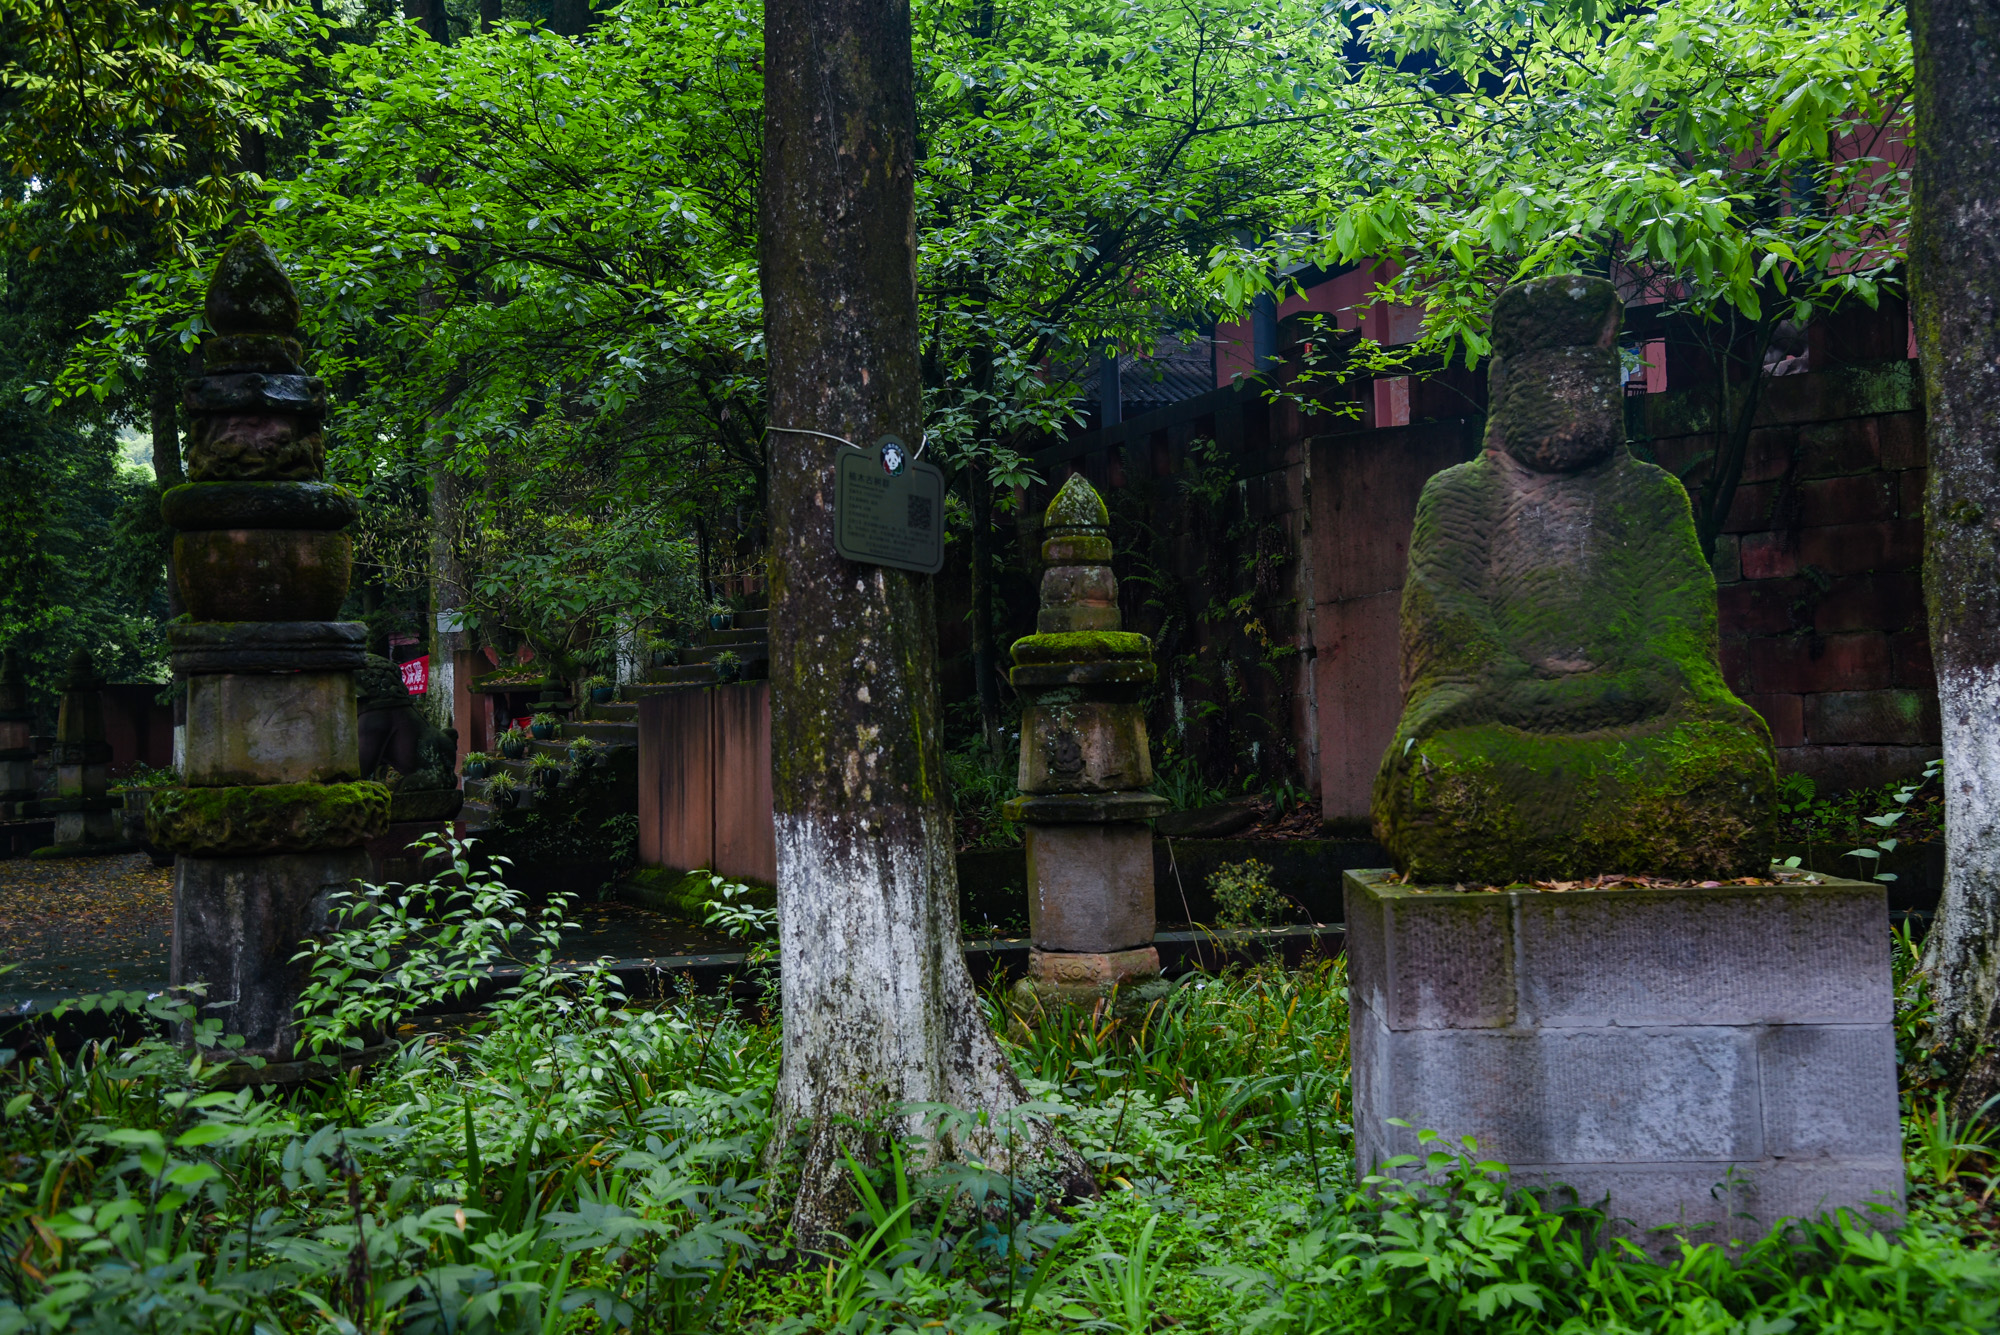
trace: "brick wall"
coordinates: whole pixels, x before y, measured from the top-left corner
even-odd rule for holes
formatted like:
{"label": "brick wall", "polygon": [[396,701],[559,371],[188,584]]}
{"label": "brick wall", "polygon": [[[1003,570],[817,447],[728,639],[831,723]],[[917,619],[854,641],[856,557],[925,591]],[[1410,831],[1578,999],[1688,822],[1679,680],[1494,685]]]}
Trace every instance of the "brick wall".
{"label": "brick wall", "polygon": [[[1715,553],[1723,664],[1729,683],[1770,723],[1782,770],[1805,773],[1826,787],[1871,784],[1912,773],[1938,752],[1939,728],[1921,585],[1925,440],[1914,362],[1898,360],[1769,380],[1748,448],[1742,479]],[[1634,440],[1670,469],[1683,470],[1714,446],[1712,390],[1700,388],[1634,399]]]}

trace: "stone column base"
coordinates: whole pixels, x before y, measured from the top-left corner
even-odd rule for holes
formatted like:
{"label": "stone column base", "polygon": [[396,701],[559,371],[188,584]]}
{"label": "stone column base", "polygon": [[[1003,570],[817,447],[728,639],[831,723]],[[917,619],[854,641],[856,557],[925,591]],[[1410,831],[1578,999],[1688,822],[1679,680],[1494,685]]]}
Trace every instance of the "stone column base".
{"label": "stone column base", "polygon": [[176,861],[173,939],[169,981],[175,988],[205,982],[206,994],[196,1003],[198,1017],[222,1019],[224,1034],[242,1034],[246,1044],[238,1052],[276,1062],[291,1061],[298,1030],[294,1010],[309,973],[305,961],[294,961],[308,939],[324,930],[324,895],[368,877],[369,865],[365,848],[242,857],[179,857]]}
{"label": "stone column base", "polygon": [[1049,1007],[1065,1005],[1093,1006],[1101,1000],[1114,997],[1119,1012],[1131,1005],[1145,1005],[1172,990],[1172,985],[1160,979],[1160,963],[1156,948],[1147,946],[1124,951],[1091,953],[1052,952],[1030,949],[1028,976],[1015,986],[1017,1001]]}

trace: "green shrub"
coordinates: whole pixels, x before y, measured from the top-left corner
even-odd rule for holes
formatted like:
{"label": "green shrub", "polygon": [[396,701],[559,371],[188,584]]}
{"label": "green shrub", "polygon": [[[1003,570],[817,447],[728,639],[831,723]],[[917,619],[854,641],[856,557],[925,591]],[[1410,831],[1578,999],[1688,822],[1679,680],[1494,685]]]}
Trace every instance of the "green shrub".
{"label": "green shrub", "polygon": [[1291,904],[1269,881],[1271,867],[1255,858],[1219,867],[1210,876],[1207,887],[1216,906],[1216,926],[1228,928],[1264,929],[1283,922],[1290,914]]}

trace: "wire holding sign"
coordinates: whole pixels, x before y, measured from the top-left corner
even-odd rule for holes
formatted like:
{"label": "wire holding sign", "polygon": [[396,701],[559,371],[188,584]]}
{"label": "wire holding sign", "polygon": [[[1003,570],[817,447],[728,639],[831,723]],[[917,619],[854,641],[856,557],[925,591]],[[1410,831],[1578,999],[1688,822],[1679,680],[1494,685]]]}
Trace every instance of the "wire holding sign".
{"label": "wire holding sign", "polygon": [[884,456],[858,450],[840,452],[836,462],[835,515],[835,548],[845,559],[930,574],[939,572],[944,562],[943,526],[944,476],[939,469],[918,459],[900,458],[900,471],[889,472]]}

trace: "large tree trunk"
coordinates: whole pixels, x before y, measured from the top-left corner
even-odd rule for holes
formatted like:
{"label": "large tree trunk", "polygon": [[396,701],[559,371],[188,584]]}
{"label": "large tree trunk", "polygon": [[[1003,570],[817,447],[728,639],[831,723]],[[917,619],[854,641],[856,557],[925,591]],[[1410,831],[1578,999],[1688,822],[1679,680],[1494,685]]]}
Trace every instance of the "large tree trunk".
{"label": "large tree trunk", "polygon": [[[1924,583],[1942,715],[1947,865],[1942,903],[1927,943],[1937,1038],[1954,1065],[1963,1066],[1979,1039],[2000,1039],[2000,741],[2000,407],[2000,118],[2000,0],[1912,0],[1917,132],[1910,254],[1914,309],[1929,436]],[[1958,1097],[1963,1109],[2000,1089],[2000,1068],[1989,1055],[1967,1072]]]}
{"label": "large tree trunk", "polygon": [[[826,432],[866,444],[889,432],[915,442],[922,426],[914,266],[914,117],[907,0],[767,0],[765,142],[760,263],[769,359],[772,737],[784,1052],[775,1108],[774,1157],[801,1148],[792,1219],[802,1246],[817,1246],[841,1225],[853,1202],[841,1148],[872,1157],[876,1147],[851,1124],[910,1102],[937,1102],[1000,1115],[1023,1100],[1023,1091],[985,1023],[960,952],[953,837],[941,756],[933,594],[929,578],[841,560],[833,545],[833,442],[784,428]],[[940,1151],[1001,1161],[1005,1142],[989,1135],[940,1145]],[[1017,1148],[1042,1149],[1043,1133],[1034,1130]],[[1081,1162],[1066,1158],[1067,1176],[1080,1177]]]}

